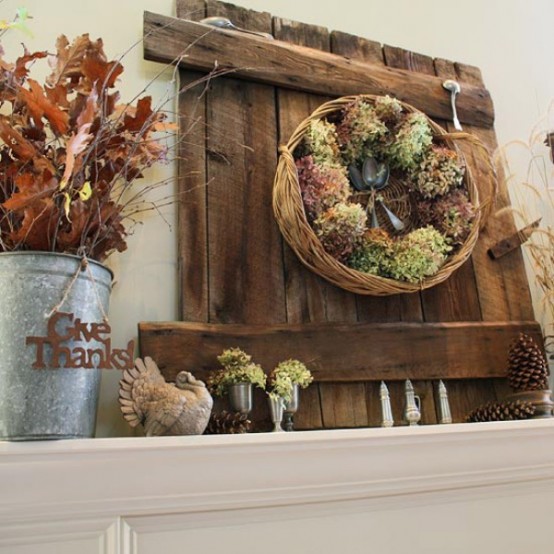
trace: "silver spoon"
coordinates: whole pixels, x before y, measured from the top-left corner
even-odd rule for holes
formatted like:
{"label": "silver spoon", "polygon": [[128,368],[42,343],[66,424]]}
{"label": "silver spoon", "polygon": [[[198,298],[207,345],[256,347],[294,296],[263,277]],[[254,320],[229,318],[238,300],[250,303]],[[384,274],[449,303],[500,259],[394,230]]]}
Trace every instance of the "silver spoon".
{"label": "silver spoon", "polygon": [[[373,191],[377,190],[378,174],[378,168],[376,160],[371,157],[367,157],[364,162],[362,169],[362,177],[365,184]],[[379,228],[379,223],[377,217],[375,206],[375,197],[373,194],[371,217],[371,228]],[[379,183],[382,184],[382,174],[379,177]]]}
{"label": "silver spoon", "polygon": [[373,157],[368,157],[364,162],[362,170],[364,180],[367,185],[374,190],[379,190],[385,187],[388,183],[389,176],[390,172],[389,167],[386,163],[378,163]]}
{"label": "silver spoon", "polygon": [[[370,157],[365,160],[362,169],[363,179],[366,184],[375,191],[383,189],[387,186],[390,174],[390,169],[387,163],[378,163],[375,159]],[[405,228],[405,224],[386,206],[381,198],[377,197],[376,199],[381,205],[395,230],[401,231]],[[371,227],[374,228],[380,227],[378,221],[375,208],[375,202],[374,200],[371,216]]]}
{"label": "silver spoon", "polygon": [[443,88],[451,93],[451,103],[453,115],[453,120],[454,128],[459,131],[463,130],[457,115],[456,104],[456,97],[461,91],[461,87],[458,82],[454,80],[448,79],[442,83]]}
{"label": "silver spoon", "polygon": [[381,198],[376,199],[379,201],[382,207],[386,213],[391,223],[396,231],[400,231],[404,230],[405,226],[404,222],[402,221],[386,206]]}
{"label": "silver spoon", "polygon": [[252,31],[245,29],[237,27],[231,20],[225,17],[217,16],[209,17],[200,20],[199,23],[200,23],[220,28],[238,31],[244,33],[256,35],[265,38],[273,40],[274,38],[271,34],[260,32]]}

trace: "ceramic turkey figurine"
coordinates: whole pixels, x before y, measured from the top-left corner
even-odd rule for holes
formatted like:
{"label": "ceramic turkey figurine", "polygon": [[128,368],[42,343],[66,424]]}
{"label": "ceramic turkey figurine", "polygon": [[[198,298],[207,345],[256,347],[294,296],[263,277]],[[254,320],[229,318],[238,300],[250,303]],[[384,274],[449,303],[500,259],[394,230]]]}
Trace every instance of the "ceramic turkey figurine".
{"label": "ceramic turkey figurine", "polygon": [[119,400],[124,417],[133,428],[140,423],[144,426],[146,436],[203,434],[210,417],[213,401],[203,382],[194,378],[191,373],[184,371],[178,372],[175,384],[165,382],[156,364],[151,358],[147,357],[143,360],[139,358],[135,361],[135,367],[124,371],[123,378],[120,382]]}

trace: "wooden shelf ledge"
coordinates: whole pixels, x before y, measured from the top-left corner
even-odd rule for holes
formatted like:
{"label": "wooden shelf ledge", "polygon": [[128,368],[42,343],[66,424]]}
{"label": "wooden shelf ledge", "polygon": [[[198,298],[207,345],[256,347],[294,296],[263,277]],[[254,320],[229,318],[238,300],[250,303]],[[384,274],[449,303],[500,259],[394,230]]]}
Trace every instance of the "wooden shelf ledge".
{"label": "wooden shelf ledge", "polygon": [[278,362],[291,357],[299,359],[307,364],[318,382],[342,382],[417,379],[460,379],[505,377],[509,345],[522,332],[526,332],[542,345],[541,329],[537,322],[486,322],[343,324],[329,323],[314,323],[291,325],[264,325],[210,324],[179,322],[141,322],[139,326],[140,351],[143,356],[150,356],[156,361],[166,379],[173,380],[178,371],[187,370],[205,379],[207,371],[218,367],[217,356],[226,348],[239,347],[246,351],[269,372]]}

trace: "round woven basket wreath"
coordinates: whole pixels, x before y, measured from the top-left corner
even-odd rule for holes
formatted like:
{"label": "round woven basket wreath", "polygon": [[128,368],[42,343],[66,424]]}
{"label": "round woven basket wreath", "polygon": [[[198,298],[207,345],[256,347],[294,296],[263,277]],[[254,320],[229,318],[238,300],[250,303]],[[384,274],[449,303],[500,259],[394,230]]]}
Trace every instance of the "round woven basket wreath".
{"label": "round woven basket wreath", "polygon": [[[359,95],[340,98],[326,103],[317,109],[297,127],[287,144],[279,148],[280,156],[273,188],[273,209],[281,232],[287,242],[305,266],[334,285],[357,294],[381,296],[415,292],[432,287],[444,281],[469,258],[477,240],[479,231],[483,226],[491,211],[496,189],[496,178],[487,150],[475,136],[462,132],[449,133],[425,116],[433,134],[433,144],[440,144],[454,151],[466,168],[463,183],[463,188],[476,211],[472,227],[463,243],[445,262],[436,273],[416,283],[384,277],[356,270],[340,262],[326,251],[308,220],[299,183],[298,173],[293,154],[302,141],[312,121],[340,114],[346,107],[359,100],[373,105],[379,97],[371,95]],[[489,199],[480,202],[477,187],[462,153],[454,142],[459,140],[466,141],[477,147],[472,152],[488,169],[490,176],[487,181]],[[395,207],[403,217],[410,218],[410,198]],[[409,104],[399,102],[405,114],[421,113]],[[391,193],[395,191],[395,183],[391,183]]]}

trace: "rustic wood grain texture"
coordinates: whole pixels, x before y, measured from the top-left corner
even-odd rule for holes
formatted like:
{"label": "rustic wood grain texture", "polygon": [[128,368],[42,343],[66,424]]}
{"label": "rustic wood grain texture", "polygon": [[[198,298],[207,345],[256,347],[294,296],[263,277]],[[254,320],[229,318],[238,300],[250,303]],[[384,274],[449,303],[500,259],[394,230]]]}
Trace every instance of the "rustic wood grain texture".
{"label": "rustic wood grain texture", "polygon": [[[178,259],[180,290],[179,301],[179,312],[181,319],[188,321],[208,322],[208,302],[207,215],[206,205],[207,195],[206,155],[205,151],[206,135],[206,117],[205,84],[199,81],[206,75],[203,73],[179,70],[179,84],[181,92],[178,99],[179,121],[179,154],[177,183],[178,205]],[[205,17],[205,0],[177,0],[177,12],[180,17],[199,19]]]}
{"label": "rustic wood grain texture", "polygon": [[521,330],[538,340],[541,335],[539,323],[532,322],[406,323],[359,324],[339,323],[318,323],[271,325],[208,324],[179,322],[142,322],[139,327],[142,354],[154,357],[167,376],[172,377],[180,370],[203,371],[213,368],[217,356],[223,349],[238,346],[248,352],[268,370],[282,360],[293,356],[304,361],[311,368],[317,381],[351,381],[378,380],[483,378],[504,376],[508,347]]}
{"label": "rustic wood grain texture", "polygon": [[[498,260],[492,260],[487,253],[488,249],[506,236],[516,231],[513,219],[508,213],[501,217],[491,217],[488,222],[477,243],[472,256],[483,319],[488,321],[528,319],[533,317],[532,303],[521,250],[517,249]],[[465,84],[474,85],[483,85],[480,69],[471,66],[455,63],[456,75],[462,86],[462,95]],[[464,125],[464,130],[477,136],[485,144],[492,156],[498,145],[494,130]],[[510,205],[504,174],[498,173],[499,187],[496,203],[496,210]],[[480,168],[479,162],[474,161],[473,167],[477,167],[475,178],[479,181],[486,179],[487,171]],[[437,65],[443,63],[437,59]]]}
{"label": "rustic wood grain texture", "polygon": [[[277,160],[277,124],[275,110],[275,91],[273,87],[229,78],[213,80],[207,99],[208,134],[206,147],[207,151],[208,201],[209,317],[211,322],[223,323],[236,322],[265,325],[286,322],[286,312],[282,255],[282,239],[273,217],[271,201],[272,193],[272,172]],[[270,33],[272,28],[271,14],[246,9],[230,4],[207,0],[206,15],[227,17],[238,25],[248,29]],[[256,390],[254,394],[254,406],[251,416],[256,431],[270,430],[267,397],[263,391]]]}
{"label": "rustic wood grain texture", "polygon": [[[208,297],[207,214],[206,208],[207,198],[207,183],[205,145],[206,141],[206,109],[203,84],[191,88],[179,96],[180,139],[177,188],[179,197],[178,212],[180,291],[180,300],[179,312],[182,319],[189,321],[208,321]],[[190,85],[203,76],[198,73],[180,71],[180,88]]]}
{"label": "rustic wood grain texture", "polygon": [[360,61],[370,64],[383,65],[383,56],[381,44],[379,42],[373,41],[360,37],[339,31],[332,31],[331,36],[331,51],[344,57]]}
{"label": "rustic wood grain texture", "polygon": [[322,383],[320,386],[320,393],[324,428],[345,428],[368,427],[369,423],[366,400],[366,393],[364,383]]}
{"label": "rustic wood grain texture", "polygon": [[[472,258],[471,258],[444,283],[428,291],[424,291],[423,300],[426,321],[477,321],[482,319],[478,288]],[[453,388],[450,392],[450,396],[452,416],[456,421],[463,420],[471,409],[470,400],[475,397],[491,400],[496,399],[496,390],[493,383],[481,379],[477,380],[468,379],[461,385]],[[435,73],[442,79],[457,79],[455,64],[446,60],[437,60],[433,65]],[[461,152],[467,157],[467,163],[470,164],[474,158],[471,154],[471,149],[460,143]],[[449,122],[443,122],[448,131],[455,131],[453,124]],[[434,386],[437,406],[439,401],[437,382]],[[469,166],[473,172],[480,169]]]}
{"label": "rustic wood grain texture", "polygon": [[194,21],[198,21],[206,16],[206,0],[176,0],[176,15],[178,18],[191,20]]}
{"label": "rustic wood grain texture", "polygon": [[[145,12],[144,21],[145,36],[144,49],[146,59],[168,63],[180,59],[181,64],[192,69],[211,70],[216,59],[219,67],[236,69],[236,77],[310,92],[340,96],[364,92],[382,95],[390,93],[434,117],[445,118],[451,113],[450,100],[444,93],[440,78],[374,66],[331,54],[236,32],[212,28],[193,22]],[[468,86],[458,105],[458,114],[461,121],[489,127],[493,124],[494,117],[490,95],[484,88]],[[187,57],[181,57],[186,49]]]}
{"label": "rustic wood grain texture", "polygon": [[212,83],[208,98],[207,116],[209,123],[207,146],[208,164],[208,205],[210,308],[210,322],[246,322],[254,324],[267,324],[285,321],[284,279],[282,265],[282,241],[273,216],[271,204],[272,176],[268,169],[275,166],[277,148],[274,91],[272,87],[230,79],[217,79]]}
{"label": "rustic wood grain texture", "polygon": [[[283,241],[287,321],[291,323],[324,322],[327,317],[326,304],[329,285],[322,278],[307,270],[287,244]],[[308,93],[286,89],[277,89],[279,143],[286,143],[298,124],[318,106],[326,101],[326,97],[315,96]],[[279,40],[328,51],[329,45],[329,35],[326,28],[307,25],[281,18],[275,17],[273,21],[273,34]],[[296,430],[323,428],[322,408],[319,383],[315,383],[307,390],[302,392],[302,399],[297,413],[294,418]]]}

